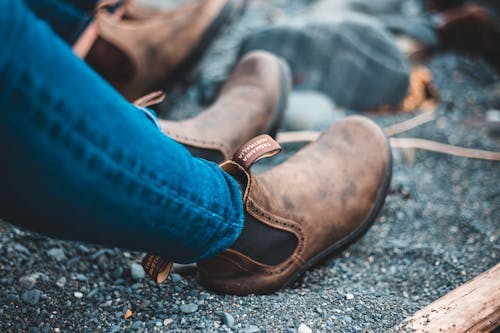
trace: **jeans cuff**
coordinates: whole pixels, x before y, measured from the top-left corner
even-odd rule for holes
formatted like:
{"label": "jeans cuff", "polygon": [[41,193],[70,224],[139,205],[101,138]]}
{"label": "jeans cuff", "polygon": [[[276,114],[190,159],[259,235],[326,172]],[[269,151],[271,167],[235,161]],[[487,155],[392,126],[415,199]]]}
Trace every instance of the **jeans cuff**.
{"label": "jeans cuff", "polygon": [[157,128],[161,130],[161,127],[156,114],[153,110],[145,107],[142,107],[136,106],[139,110],[143,111],[146,116],[155,124]]}

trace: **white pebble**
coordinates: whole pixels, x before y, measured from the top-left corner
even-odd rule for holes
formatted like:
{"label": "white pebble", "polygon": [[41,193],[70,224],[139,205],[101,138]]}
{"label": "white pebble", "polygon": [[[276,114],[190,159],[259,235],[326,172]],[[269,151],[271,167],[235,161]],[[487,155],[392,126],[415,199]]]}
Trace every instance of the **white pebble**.
{"label": "white pebble", "polygon": [[345,297],[347,300],[351,300],[354,299],[354,295],[350,293],[349,293],[345,295]]}
{"label": "white pebble", "polygon": [[307,325],[306,325],[303,323],[301,323],[298,329],[297,333],[312,333],[311,327],[310,329]]}
{"label": "white pebble", "polygon": [[78,292],[74,292],[74,296],[79,299],[83,297],[83,293],[76,291]]}

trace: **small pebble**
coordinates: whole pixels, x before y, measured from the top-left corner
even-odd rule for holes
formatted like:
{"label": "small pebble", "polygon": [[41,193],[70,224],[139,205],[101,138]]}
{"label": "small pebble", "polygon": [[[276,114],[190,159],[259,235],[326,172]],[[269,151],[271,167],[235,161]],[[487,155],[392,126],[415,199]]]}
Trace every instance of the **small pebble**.
{"label": "small pebble", "polygon": [[63,288],[66,284],[66,276],[65,278],[64,276],[60,278],[56,281],[56,285],[61,288]]}
{"label": "small pebble", "polygon": [[83,293],[76,291],[75,293],[74,291],[74,296],[79,299],[83,297]]}
{"label": "small pebble", "polygon": [[145,275],[145,272],[142,266],[136,263],[132,263],[130,267],[131,273],[132,278],[137,281],[144,279]]}
{"label": "small pebble", "polygon": [[39,303],[40,298],[41,294],[40,290],[36,289],[35,289],[24,292],[22,295],[22,300],[26,303],[31,305],[35,305]]}
{"label": "small pebble", "polygon": [[235,321],[233,316],[230,314],[226,312],[224,312],[222,316],[222,320],[225,325],[229,328],[234,328]]}
{"label": "small pebble", "polygon": [[137,321],[135,321],[131,326],[132,329],[134,330],[138,330],[142,328],[143,328],[144,324],[144,322],[139,320]]}
{"label": "small pebble", "polygon": [[172,273],[174,274],[171,274],[171,280],[175,283],[177,283],[183,280],[182,276],[176,273]]}
{"label": "small pebble", "polygon": [[346,300],[350,300],[354,299],[354,295],[351,293],[347,293],[345,296]]}
{"label": "small pebble", "polygon": [[260,330],[257,326],[253,325],[248,325],[243,328],[242,333],[256,333],[260,332]]}
{"label": "small pebble", "polygon": [[31,256],[31,252],[24,246],[20,244],[14,244],[13,248],[18,252],[20,252],[29,256],[30,254]]}
{"label": "small pebble", "polygon": [[188,304],[184,304],[180,305],[180,311],[187,314],[196,312],[198,309],[198,305],[194,303],[190,303]]}
{"label": "small pebble", "polygon": [[312,333],[311,327],[310,329],[306,324],[302,323],[301,323],[297,331],[297,333]]}
{"label": "small pebble", "polygon": [[47,251],[47,255],[56,260],[57,261],[62,261],[66,259],[66,257],[63,249],[59,248],[53,248]]}
{"label": "small pebble", "polygon": [[75,278],[76,278],[77,281],[83,282],[87,282],[88,280],[88,279],[85,275],[81,274],[76,274]]}

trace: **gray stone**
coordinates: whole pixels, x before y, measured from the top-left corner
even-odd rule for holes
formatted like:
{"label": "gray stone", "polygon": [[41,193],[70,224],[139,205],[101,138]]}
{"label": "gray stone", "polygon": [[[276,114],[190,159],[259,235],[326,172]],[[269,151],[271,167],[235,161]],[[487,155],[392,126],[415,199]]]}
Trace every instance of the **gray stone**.
{"label": "gray stone", "polygon": [[14,250],[16,250],[16,251],[24,254],[29,256],[31,253],[26,247],[20,244],[17,243],[13,245]]}
{"label": "gray stone", "polygon": [[198,305],[195,303],[190,303],[188,304],[183,304],[179,306],[180,311],[187,314],[196,312],[198,309]]}
{"label": "gray stone", "polygon": [[171,280],[175,283],[177,283],[183,280],[182,276],[176,273],[172,273],[171,276]]}
{"label": "gray stone", "polygon": [[63,249],[59,248],[53,248],[47,251],[47,255],[56,260],[57,261],[62,261],[66,259],[66,257]]}
{"label": "gray stone", "polygon": [[289,98],[288,107],[284,119],[284,128],[287,130],[301,131],[299,130],[318,130],[326,128],[330,125],[344,117],[346,115],[341,111],[336,109],[330,97],[320,92],[312,91],[295,91],[290,94]]}
{"label": "gray stone", "polygon": [[233,316],[230,314],[226,312],[224,312],[222,316],[222,322],[229,328],[234,328],[235,321]]}
{"label": "gray stone", "polygon": [[297,331],[297,333],[312,333],[311,327],[310,329],[306,324],[302,323],[301,323]]}
{"label": "gray stone", "polygon": [[31,305],[35,305],[39,303],[40,298],[41,294],[40,290],[36,289],[35,289],[24,292],[22,295],[22,300],[26,303]]}
{"label": "gray stone", "polygon": [[485,114],[485,119],[487,128],[488,128],[490,135],[495,136],[500,136],[500,110],[488,110]]}
{"label": "gray stone", "polygon": [[87,282],[88,280],[88,279],[85,275],[81,274],[76,274],[75,277],[76,280],[82,282]]}
{"label": "gray stone", "polygon": [[34,287],[36,283],[40,280],[44,282],[49,282],[49,278],[46,274],[38,272],[25,276],[24,276],[19,279],[19,282],[22,287],[26,289],[30,289]]}
{"label": "gray stone", "polygon": [[63,288],[66,284],[66,276],[65,278],[64,276],[60,278],[56,281],[56,285],[61,288]]}
{"label": "gray stone", "polygon": [[142,329],[144,326],[144,322],[139,320],[137,321],[136,321],[131,325],[131,329],[136,330]]}
{"label": "gray stone", "polygon": [[260,328],[254,325],[250,325],[246,326],[242,329],[242,333],[256,333],[260,332]]}
{"label": "gray stone", "polygon": [[134,280],[138,281],[144,279],[145,275],[145,272],[142,266],[136,263],[132,263],[130,267],[131,275]]}
{"label": "gray stone", "polygon": [[241,54],[258,49],[262,49],[278,55],[286,59],[290,65],[298,89],[318,90],[328,95],[340,107],[360,111],[385,105],[392,106],[399,105],[406,95],[409,83],[409,67],[405,58],[393,38],[385,29],[381,22],[367,15],[348,13],[327,20],[319,20],[312,18],[303,18],[261,30],[248,36],[241,46]]}

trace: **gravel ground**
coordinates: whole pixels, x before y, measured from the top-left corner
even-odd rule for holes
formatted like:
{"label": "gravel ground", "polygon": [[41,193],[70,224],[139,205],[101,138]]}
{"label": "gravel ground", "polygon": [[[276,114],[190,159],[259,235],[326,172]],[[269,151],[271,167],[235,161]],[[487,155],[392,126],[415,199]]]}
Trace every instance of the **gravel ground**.
{"label": "gravel ground", "polygon": [[[394,175],[390,194],[378,220],[364,238],[337,257],[310,271],[293,287],[272,295],[240,297],[214,295],[200,286],[192,269],[180,270],[159,287],[145,277],[142,270],[137,268],[142,254],[84,244],[55,240],[16,228],[6,223],[0,223],[0,332],[119,332],[123,331],[170,332],[308,332],[304,325],[316,332],[385,332],[407,316],[499,262],[500,248],[498,244],[500,197],[498,182],[500,172],[499,163],[467,159],[420,151],[413,155],[394,150]],[[481,59],[470,59],[444,53],[433,56],[429,64],[441,96],[437,120],[402,135],[436,140],[457,145],[499,151],[500,138],[487,135],[483,119],[486,110],[500,109],[500,79]],[[239,36],[278,17],[301,10],[305,2],[298,1],[284,13],[275,8],[286,1],[254,1],[241,22],[226,33],[226,37],[217,42],[204,61],[196,85],[176,100],[175,109],[166,116],[174,118],[195,113],[201,108],[198,104],[211,98],[200,94],[201,89],[208,91],[214,82],[223,79],[234,57]],[[370,116],[383,127],[405,119],[413,115]],[[279,163],[298,149],[299,144],[285,146],[284,153],[270,163]]]}

